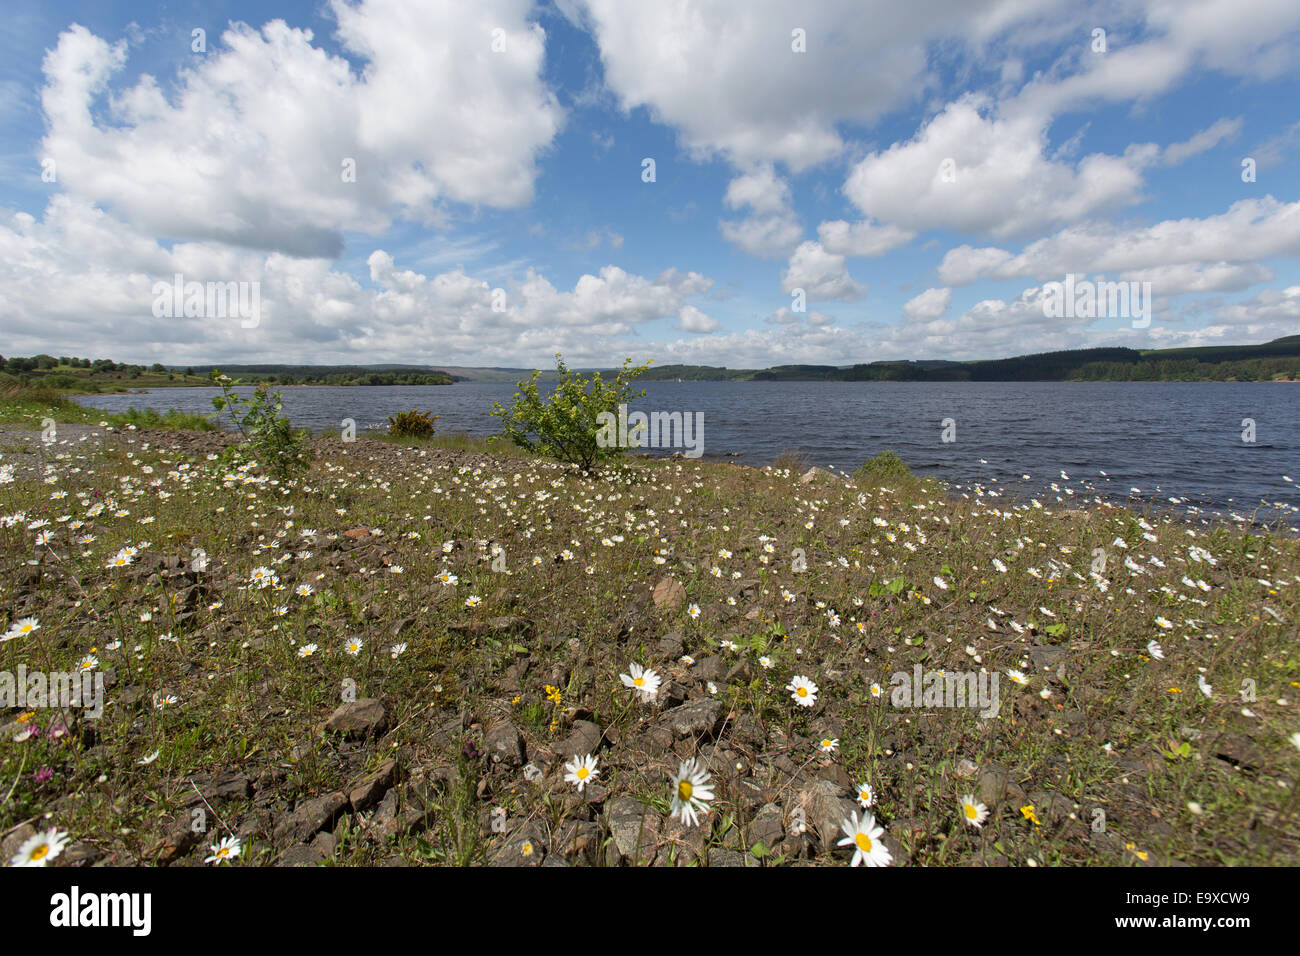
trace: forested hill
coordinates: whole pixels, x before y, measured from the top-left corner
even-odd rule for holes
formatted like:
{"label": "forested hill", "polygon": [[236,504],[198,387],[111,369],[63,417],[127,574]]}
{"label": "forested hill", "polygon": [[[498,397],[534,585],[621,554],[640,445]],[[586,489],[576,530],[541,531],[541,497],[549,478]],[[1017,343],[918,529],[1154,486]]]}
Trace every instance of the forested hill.
{"label": "forested hill", "polygon": [[759,370],[704,366],[671,365],[652,367],[640,380],[789,381],[1241,381],[1300,380],[1300,334],[1257,345],[1225,346],[1156,350],[1136,350],[1122,347],[1059,351],[997,359],[962,362],[940,361],[883,361],[842,367],[823,365],[788,365]]}

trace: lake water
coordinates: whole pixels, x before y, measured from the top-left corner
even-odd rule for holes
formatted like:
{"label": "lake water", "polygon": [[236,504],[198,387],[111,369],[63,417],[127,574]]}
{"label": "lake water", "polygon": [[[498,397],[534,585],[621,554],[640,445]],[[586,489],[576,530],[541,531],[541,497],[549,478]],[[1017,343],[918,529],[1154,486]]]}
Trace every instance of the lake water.
{"label": "lake water", "polygon": [[[965,487],[975,483],[1042,492],[1055,482],[1080,494],[1091,488],[1108,497],[1127,498],[1134,487],[1146,498],[1178,497],[1185,505],[1247,513],[1263,499],[1294,512],[1300,495],[1282,476],[1300,479],[1300,385],[1277,383],[876,383],[650,382],[631,410],[703,413],[705,458],[733,455],[743,464],[765,465],[784,451],[799,451],[808,463],[850,470],[883,449],[892,449],[915,470]],[[283,387],[284,410],[294,423],[318,431],[341,428],[342,419],[353,418],[359,430],[386,426],[386,416],[415,407],[438,415],[438,431],[488,435],[500,430],[490,411],[494,400],[508,403],[516,388],[511,384],[459,383],[449,386]],[[214,388],[174,388],[143,393],[79,397],[84,404],[117,412],[130,406],[210,412]],[[1243,418],[1255,421],[1255,442],[1243,442]],[[944,420],[952,418],[955,441],[943,442]]]}

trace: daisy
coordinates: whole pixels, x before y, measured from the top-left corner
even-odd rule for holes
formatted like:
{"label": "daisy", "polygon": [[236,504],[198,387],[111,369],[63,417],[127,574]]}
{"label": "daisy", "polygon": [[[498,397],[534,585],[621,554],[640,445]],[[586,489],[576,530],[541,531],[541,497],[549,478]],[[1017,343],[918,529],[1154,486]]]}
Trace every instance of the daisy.
{"label": "daisy", "polygon": [[308,584],[302,584],[295,589],[295,593],[299,596],[304,597],[310,596],[314,590],[312,586]]}
{"label": "daisy", "polygon": [[688,607],[687,612],[690,617],[694,620],[697,620],[700,616],[701,611],[698,604],[693,603]]}
{"label": "daisy", "polygon": [[838,749],[839,743],[838,738],[832,738],[828,737],[822,739],[819,744],[819,749],[825,753],[833,753]]}
{"label": "daisy", "polygon": [[9,630],[4,636],[4,641],[18,637],[29,635],[39,628],[39,622],[37,618],[31,617],[18,620]]}
{"label": "daisy", "polygon": [[580,793],[587,783],[599,773],[596,767],[597,760],[593,755],[589,754],[584,757],[574,756],[572,760],[565,764],[566,774],[564,778],[567,782],[574,783]]}
{"label": "daisy", "polygon": [[1023,672],[1016,670],[1007,670],[1007,676],[1017,684],[1024,685],[1028,682]]}
{"label": "daisy", "polygon": [[345,652],[350,656],[357,656],[365,644],[360,638],[354,638],[347,642],[344,647]]}
{"label": "daisy", "polygon": [[861,807],[865,809],[871,807],[875,800],[875,794],[873,789],[866,781],[857,786],[857,800]]}
{"label": "daisy", "polygon": [[659,675],[652,669],[644,669],[638,664],[634,662],[629,665],[629,674],[620,674],[620,679],[625,686],[632,689],[645,701],[653,701],[657,694],[661,679]]}
{"label": "daisy", "polygon": [[811,707],[815,705],[818,688],[809,678],[797,674],[785,688],[791,692],[791,696],[800,706]]}
{"label": "daisy", "polygon": [[402,642],[391,645],[390,650],[390,655],[392,659],[397,659],[407,648],[408,644],[406,642]]}
{"label": "daisy", "polygon": [[673,796],[670,809],[672,816],[681,818],[686,825],[693,826],[698,825],[700,814],[708,815],[707,802],[715,799],[710,781],[712,775],[694,758],[681,762],[678,773],[673,777]]}
{"label": "daisy", "polygon": [[1153,639],[1146,646],[1147,651],[1152,658],[1158,660],[1164,660],[1164,655],[1163,650],[1160,644]]}
{"label": "daisy", "polygon": [[851,863],[852,868],[864,863],[869,867],[888,866],[892,861],[892,856],[880,839],[883,834],[883,828],[877,826],[874,816],[868,812],[864,813],[860,822],[855,810],[848,819],[843,821],[841,827],[846,836],[837,843],[841,846],[851,845],[855,847]]}
{"label": "daisy", "polygon": [[980,829],[988,817],[988,808],[982,803],[977,802],[973,794],[962,795],[959,802],[963,819],[971,826]]}
{"label": "daisy", "polygon": [[482,603],[482,597],[475,595],[469,595],[464,602],[467,608],[474,608],[478,606]]}
{"label": "daisy", "polygon": [[773,663],[769,656],[760,656],[759,661],[760,665],[765,669],[770,669],[773,667]]}
{"label": "daisy", "polygon": [[210,846],[212,855],[204,859],[204,863],[219,863],[228,862],[240,855],[240,841],[236,836],[224,837],[219,843]]}
{"label": "daisy", "polygon": [[314,654],[318,650],[318,645],[314,643],[304,645],[298,649],[297,656],[301,658],[306,658]]}
{"label": "daisy", "polygon": [[11,866],[28,866],[43,867],[58,856],[69,841],[68,833],[53,827],[44,832],[36,834],[25,841],[10,861]]}

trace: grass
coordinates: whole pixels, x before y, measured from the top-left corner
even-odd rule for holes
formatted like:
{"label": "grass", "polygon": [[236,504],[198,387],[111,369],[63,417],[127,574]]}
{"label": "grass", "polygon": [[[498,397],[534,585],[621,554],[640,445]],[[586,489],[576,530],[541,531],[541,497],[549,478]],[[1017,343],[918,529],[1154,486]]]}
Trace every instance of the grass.
{"label": "grass", "polygon": [[11,384],[0,386],[0,424],[16,424],[39,428],[44,420],[50,419],[59,424],[81,424],[92,425],[105,421],[117,428],[133,425],[138,428],[196,431],[215,431],[217,427],[207,416],[170,409],[163,414],[154,409],[139,410],[131,406],[126,412],[112,413],[84,406],[68,398],[65,393],[55,389],[26,387]]}
{"label": "grass", "polygon": [[[754,817],[765,804],[778,808],[783,835],[761,851],[763,865],[844,864],[833,819],[852,807],[852,785],[870,782],[895,865],[1297,864],[1300,662],[1293,624],[1300,612],[1300,544],[1281,528],[1245,530],[1099,504],[1074,508],[1089,489],[1062,500],[946,496],[936,483],[910,483],[889,457],[850,480],[800,484],[800,471],[645,458],[589,480],[549,461],[496,454],[478,439],[444,434],[423,442],[317,439],[312,472],[289,484],[215,470],[202,451],[156,432],[97,447],[56,446],[54,481],[17,471],[0,494],[0,629],[34,616],[40,629],[0,644],[0,669],[72,670],[88,654],[113,676],[104,717],[58,737],[55,711],[10,709],[0,747],[0,831],[47,815],[91,858],[127,864],[164,860],[163,837],[188,823],[196,784],[221,818],[178,862],[200,863],[218,836],[240,834],[240,865],[273,863],[288,846],[274,831],[299,803],[353,786],[390,757],[401,769],[386,805],[340,815],[331,865],[537,863],[552,853],[583,863],[733,862],[754,850]],[[987,720],[968,708],[893,706],[891,678],[923,670],[1001,674],[1000,714]],[[688,753],[709,763],[717,796],[701,829],[669,818],[670,776]],[[344,740],[320,728],[348,694],[387,702],[390,726],[381,739]],[[564,779],[565,739],[587,719],[600,724],[599,777],[582,797]],[[672,729],[664,698],[718,703],[716,724],[684,737]],[[636,703],[619,678],[637,660],[665,678],[658,703]],[[646,814],[632,831],[648,841],[623,860],[615,808]],[[964,824],[955,801],[969,791],[991,809],[982,830]],[[798,674],[819,685],[816,707],[796,707],[785,685]],[[507,722],[524,739],[525,759],[488,747]],[[670,576],[684,587],[684,600],[656,608],[651,591]],[[249,787],[219,798],[209,779],[225,772]],[[106,566],[125,547],[138,549],[126,567]],[[253,584],[256,568],[270,569],[276,584]]]}

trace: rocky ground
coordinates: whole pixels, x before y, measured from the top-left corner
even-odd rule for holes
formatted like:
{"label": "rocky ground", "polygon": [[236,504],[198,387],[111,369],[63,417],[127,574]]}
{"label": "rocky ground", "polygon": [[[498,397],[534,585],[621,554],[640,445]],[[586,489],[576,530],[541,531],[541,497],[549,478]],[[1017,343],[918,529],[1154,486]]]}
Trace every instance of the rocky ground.
{"label": "rocky ground", "polygon": [[[1126,865],[1296,863],[1300,659],[1296,639],[1300,553],[1294,540],[1080,500],[1016,502],[981,493],[958,499],[913,478],[872,481],[684,461],[637,462],[620,475],[587,478],[553,463],[365,441],[316,440],[313,471],[289,485],[215,464],[229,435],[61,427],[52,446],[13,428],[0,429],[0,520],[0,629],[34,618],[39,627],[0,644],[0,669],[76,669],[90,657],[107,684],[105,715],[12,707],[0,719],[0,774],[13,786],[0,811],[5,858],[38,830],[58,826],[72,841],[53,865],[201,865],[221,838],[239,839],[238,865],[846,865],[843,821],[870,812],[893,865]],[[966,707],[898,706],[891,677],[923,670],[1001,675],[1001,707],[993,718]],[[708,768],[714,793],[698,826],[673,813],[674,775],[692,757]],[[641,700],[620,679],[636,662],[662,678],[654,700]],[[566,762],[592,754],[599,772],[580,790],[565,778]],[[798,676],[817,683],[813,706],[798,706],[788,686]],[[958,806],[967,794],[988,813],[976,827]]]}

